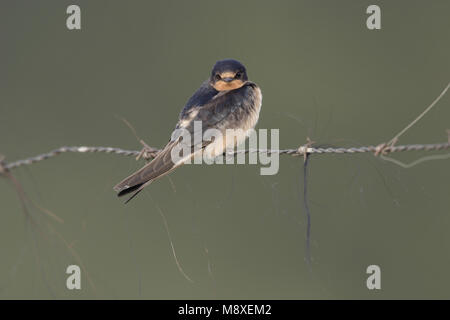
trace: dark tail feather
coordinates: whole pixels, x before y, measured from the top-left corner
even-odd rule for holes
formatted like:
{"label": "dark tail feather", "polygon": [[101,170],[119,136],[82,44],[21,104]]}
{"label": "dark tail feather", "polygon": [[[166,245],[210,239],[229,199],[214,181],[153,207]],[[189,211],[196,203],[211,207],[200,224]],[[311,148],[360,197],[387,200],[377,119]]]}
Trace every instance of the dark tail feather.
{"label": "dark tail feather", "polygon": [[139,188],[145,183],[140,183],[142,184],[138,184],[134,186],[120,191],[117,195],[119,197],[123,196],[134,191],[137,191],[135,190]]}
{"label": "dark tail feather", "polygon": [[141,183],[129,188],[123,190],[118,193],[117,196],[120,197],[128,194],[134,192],[124,203],[125,204],[126,204],[139,194],[144,188],[145,187],[153,181],[151,180],[145,183]]}
{"label": "dark tail feather", "polygon": [[[130,201],[136,196],[143,190],[145,184],[141,185],[137,190],[137,191],[133,192],[135,193],[131,195],[124,203],[125,204],[126,204]],[[120,193],[119,196],[121,196]],[[135,189],[134,187],[133,190]],[[129,192],[131,192],[130,190]]]}
{"label": "dark tail feather", "polygon": [[152,161],[142,168],[128,177],[123,180],[114,187],[114,191],[118,192],[118,196],[122,196],[134,192],[134,193],[125,203],[129,202],[132,199],[146,186],[154,180],[159,178],[167,174],[177,167],[171,160],[171,151],[173,147],[174,143],[169,143],[164,150],[159,153]]}

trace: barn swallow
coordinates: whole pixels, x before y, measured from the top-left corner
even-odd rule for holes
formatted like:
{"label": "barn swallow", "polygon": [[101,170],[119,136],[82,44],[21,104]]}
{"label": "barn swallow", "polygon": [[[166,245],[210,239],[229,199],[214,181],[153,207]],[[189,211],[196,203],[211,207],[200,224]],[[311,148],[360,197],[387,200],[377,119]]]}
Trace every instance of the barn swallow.
{"label": "barn swallow", "polygon": [[[232,144],[236,146],[244,142],[250,130],[254,128],[258,120],[262,102],[262,96],[260,88],[254,83],[248,80],[246,69],[240,62],[232,59],[226,59],[215,63],[210,76],[190,98],[180,113],[175,130],[184,129],[192,133],[194,132],[194,121],[201,121],[203,133],[208,129],[216,129],[224,135],[227,129],[240,129],[241,135],[232,140]],[[133,193],[126,203],[136,196],[145,187],[157,179],[169,173],[186,162],[185,160],[194,156],[198,149],[192,148],[191,152],[182,161],[172,162],[171,152],[175,146],[181,143],[178,135],[173,134],[168,143],[156,156],[151,162],[116,185],[113,189],[121,196]],[[200,151],[208,151],[215,156],[222,154],[231,146],[224,140],[202,141]]]}

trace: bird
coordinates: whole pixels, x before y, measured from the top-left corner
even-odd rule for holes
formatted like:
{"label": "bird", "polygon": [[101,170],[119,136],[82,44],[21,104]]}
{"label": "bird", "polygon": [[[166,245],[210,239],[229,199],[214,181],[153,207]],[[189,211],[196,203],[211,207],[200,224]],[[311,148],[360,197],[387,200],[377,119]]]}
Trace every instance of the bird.
{"label": "bird", "polygon": [[[255,127],[258,121],[262,103],[262,95],[260,87],[254,82],[249,81],[245,66],[239,61],[232,59],[218,60],[214,65],[208,79],[202,83],[199,89],[191,96],[180,113],[178,121],[168,143],[160,152],[156,154],[155,158],[143,167],[123,180],[113,187],[118,196],[131,195],[125,202],[126,204],[152,182],[166,175],[193,158],[199,152],[208,152],[211,158],[222,154],[231,146],[236,146],[242,144],[248,136],[250,131]],[[210,129],[215,129],[224,135],[227,129],[239,129],[240,134],[232,139],[213,139],[201,141],[199,145],[192,145],[191,149],[178,161],[173,161],[172,154],[173,149],[187,142],[180,138],[179,130],[185,130],[190,133],[199,134],[194,132],[194,125],[195,121],[201,121],[201,134]]]}

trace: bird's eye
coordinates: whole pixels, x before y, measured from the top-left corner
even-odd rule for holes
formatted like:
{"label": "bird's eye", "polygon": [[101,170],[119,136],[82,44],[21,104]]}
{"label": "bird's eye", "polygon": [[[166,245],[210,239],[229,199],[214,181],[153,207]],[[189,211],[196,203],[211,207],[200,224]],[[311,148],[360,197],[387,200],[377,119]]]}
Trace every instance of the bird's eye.
{"label": "bird's eye", "polygon": [[215,77],[216,80],[220,80],[221,78],[222,77],[218,74],[216,74]]}
{"label": "bird's eye", "polygon": [[235,78],[240,78],[241,77],[241,73],[239,72],[238,71],[235,75]]}

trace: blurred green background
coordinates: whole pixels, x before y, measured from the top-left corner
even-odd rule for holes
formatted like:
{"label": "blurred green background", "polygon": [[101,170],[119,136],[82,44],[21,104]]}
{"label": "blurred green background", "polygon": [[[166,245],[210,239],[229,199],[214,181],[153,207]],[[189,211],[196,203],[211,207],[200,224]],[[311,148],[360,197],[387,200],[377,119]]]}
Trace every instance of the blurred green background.
{"label": "blurred green background", "polygon": [[[260,177],[258,165],[220,166],[187,166],[152,185],[128,205],[116,197],[111,187],[143,164],[131,158],[101,154],[68,154],[13,171],[29,198],[25,213],[10,181],[0,178],[0,298],[123,298],[168,299],[226,298],[309,299],[450,298],[450,235],[449,160],[436,160],[405,169],[367,154],[312,156],[309,168],[309,200],[312,218],[311,271],[305,260],[305,213],[303,209],[302,158],[282,156],[278,175]],[[150,146],[164,146],[186,101],[208,75],[216,59],[236,58],[246,65],[250,79],[261,86],[264,98],[258,128],[280,128],[280,148],[293,148],[305,143],[307,136],[321,145],[350,146],[377,144],[390,139],[428,106],[449,82],[449,1],[59,1],[1,1],[0,5],[0,151],[10,162],[66,145],[112,146],[140,150],[139,141],[120,118],[126,118]],[[446,142],[446,129],[450,128],[450,98],[447,94],[431,112],[401,138],[399,144]],[[67,291],[65,269],[70,264],[82,265],[82,290]],[[74,3],[81,7],[82,30],[69,32],[66,27],[66,7]],[[371,3],[381,6],[382,30],[371,31],[366,28],[366,9]],[[381,291],[366,289],[366,267],[372,264],[381,266]],[[158,209],[164,214],[179,264],[192,282],[188,281],[178,269],[164,221]],[[394,154],[394,158],[409,162],[431,153]],[[64,221],[52,219],[50,211]]]}

